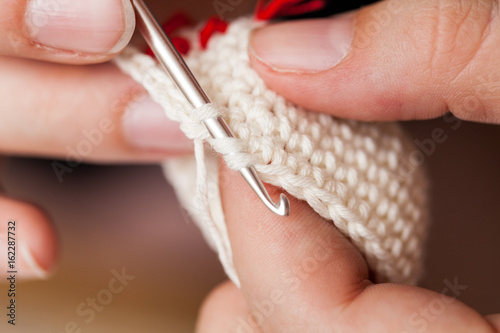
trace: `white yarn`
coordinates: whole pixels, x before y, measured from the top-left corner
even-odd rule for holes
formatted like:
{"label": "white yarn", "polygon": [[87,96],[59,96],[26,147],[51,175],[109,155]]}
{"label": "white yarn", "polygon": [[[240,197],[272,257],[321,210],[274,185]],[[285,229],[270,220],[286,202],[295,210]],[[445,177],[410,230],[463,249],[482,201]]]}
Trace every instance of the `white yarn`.
{"label": "white yarn", "polygon": [[[355,244],[364,255],[377,280],[415,284],[420,272],[422,248],[427,222],[425,195],[426,182],[419,168],[401,177],[401,159],[414,149],[395,123],[365,123],[339,119],[328,115],[313,113],[295,105],[268,89],[249,64],[247,52],[249,31],[256,25],[251,19],[241,18],[230,24],[227,33],[213,36],[206,50],[202,50],[198,44],[195,30],[188,32],[193,51],[184,59],[215,104],[193,111],[171,79],[153,59],[131,48],[127,49],[115,60],[119,67],[143,85],[155,101],[163,106],[168,117],[179,122],[184,133],[195,141],[195,156],[167,160],[163,166],[180,199],[211,244],[217,251],[228,276],[238,285],[238,279],[232,260],[232,253],[220,200],[218,181],[218,163],[216,155],[204,150],[203,142],[209,142],[215,151],[223,155],[229,167],[235,170],[253,164],[263,181],[283,188],[292,195],[307,202],[319,215],[329,220]],[[222,116],[236,135],[235,139],[211,139],[202,121],[217,115]]]}

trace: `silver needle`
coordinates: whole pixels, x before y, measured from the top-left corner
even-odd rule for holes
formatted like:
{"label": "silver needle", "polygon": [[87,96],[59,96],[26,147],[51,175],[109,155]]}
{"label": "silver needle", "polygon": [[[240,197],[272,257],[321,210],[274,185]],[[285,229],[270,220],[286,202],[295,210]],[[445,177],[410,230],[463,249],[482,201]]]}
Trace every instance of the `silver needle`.
{"label": "silver needle", "polygon": [[[189,102],[195,109],[211,102],[186,64],[160,26],[145,3],[141,0],[131,0],[134,6],[137,14],[137,19],[138,27],[143,36],[157,57],[158,60],[169,73]],[[258,196],[270,210],[279,215],[284,216],[288,216],[290,212],[290,206],[288,198],[282,193],[278,203],[273,202],[253,166],[249,166],[238,171]],[[232,138],[235,136],[222,117],[216,117],[205,120],[204,123],[213,138]]]}

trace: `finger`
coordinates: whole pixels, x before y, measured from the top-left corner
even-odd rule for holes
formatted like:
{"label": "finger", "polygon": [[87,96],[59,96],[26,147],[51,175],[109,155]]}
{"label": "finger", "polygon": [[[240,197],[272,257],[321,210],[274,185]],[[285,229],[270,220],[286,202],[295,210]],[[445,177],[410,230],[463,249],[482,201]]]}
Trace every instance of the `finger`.
{"label": "finger", "polygon": [[[291,215],[287,218],[279,217],[268,211],[241,178],[224,166],[221,171],[221,194],[233,255],[233,261],[241,283],[241,289],[250,311],[245,323],[251,330],[261,328],[265,332],[329,332],[335,329],[345,332],[362,332],[370,328],[370,332],[466,332],[492,332],[491,327],[477,312],[455,299],[464,288],[458,280],[451,281],[446,291],[441,294],[415,287],[391,284],[373,285],[368,279],[368,269],[359,252],[333,225],[316,215],[306,203],[296,200],[291,201]],[[277,189],[270,189],[271,197],[277,197]]]}
{"label": "finger", "polygon": [[497,331],[498,332],[500,332],[500,314],[492,314],[494,315],[490,315],[486,316],[486,318]]}
{"label": "finger", "polygon": [[[446,287],[439,293],[411,286],[392,284],[381,284],[369,286],[351,302],[344,312],[339,325],[350,329],[354,332],[360,331],[363,326],[376,328],[372,332],[424,332],[433,333],[450,332],[465,333],[472,332],[497,333],[488,321],[473,309],[456,299],[463,291],[463,286],[458,278],[451,280],[445,280]],[[362,317],[363,323],[359,323]]]}
{"label": "finger", "polygon": [[[227,281],[220,285],[211,292],[204,301],[197,320],[196,331],[198,333],[242,332],[242,328],[246,326],[245,322],[250,312],[247,303],[240,290],[231,282]],[[253,329],[249,332],[256,333],[261,332],[260,329]]]}
{"label": "finger", "polygon": [[0,55],[5,55],[58,62],[71,63],[92,63],[106,61],[119,52],[128,44],[135,28],[135,18],[132,6],[129,0],[22,0],[18,1],[0,0]]}
{"label": "finger", "polygon": [[[39,209],[29,204],[0,196],[0,245],[4,261],[0,260],[0,273],[4,278],[0,281],[7,282],[5,276],[13,274],[22,279],[40,279],[47,278],[53,270],[55,266],[57,258],[57,238],[47,216]],[[7,273],[12,271],[18,273]]]}
{"label": "finger", "polygon": [[0,131],[0,151],[6,154],[48,156],[64,159],[69,166],[86,161],[106,162],[111,161],[157,161],[173,154],[186,153],[192,145],[180,130],[178,123],[168,120],[160,106],[148,98],[144,89],[110,63],[80,67],[39,62],[10,58],[0,58],[0,70],[3,74],[0,80],[0,97],[2,101]]}
{"label": "finger", "polygon": [[[241,291],[231,282],[225,282],[210,293],[203,303],[197,322],[196,333],[229,332],[247,332],[258,333],[263,331],[254,324],[260,312],[250,310]],[[434,325],[431,329],[428,324],[436,321],[437,315],[449,322],[457,320],[462,321],[464,320],[457,318],[455,313],[448,317],[444,300],[453,303],[452,299],[440,298],[441,304],[434,298],[417,312],[412,313],[409,317],[402,317],[408,322],[408,326],[403,330],[394,329],[389,331],[402,332],[449,332],[450,326]],[[347,318],[351,323],[350,327],[342,327],[339,322],[332,326],[330,331],[336,328],[348,332],[364,332],[370,326],[370,332],[387,332],[394,323],[381,317],[377,326],[365,320],[366,314],[373,311],[367,311],[363,316],[362,327],[358,329],[354,323],[360,322],[360,318]],[[455,330],[452,332],[466,332],[470,329],[474,329],[474,332],[500,332],[500,315],[485,316],[492,326],[491,328],[481,322],[479,326],[470,326],[469,322],[466,327],[461,327],[459,331]],[[382,301],[377,300],[378,307],[391,314],[394,321],[398,314],[394,313],[395,306],[390,309],[385,308]],[[288,323],[294,325],[293,318],[289,318]],[[289,331],[285,325],[280,328]],[[381,330],[376,330],[378,325]],[[493,327],[498,331],[492,331]]]}
{"label": "finger", "polygon": [[343,117],[367,120],[423,119],[439,116],[450,110],[460,118],[471,120],[496,123],[500,123],[500,21],[497,1],[487,1],[477,0],[462,2],[452,0],[440,1],[434,0],[412,1],[386,0],[354,12],[327,19],[286,22],[256,30],[251,37],[250,56],[254,67],[268,85],[290,100],[309,108]]}
{"label": "finger", "polygon": [[[286,218],[275,215],[266,208],[242,179],[232,171],[223,166],[221,173],[222,184],[232,184],[228,186],[221,186],[221,193],[233,254],[233,260],[240,279],[242,291],[255,315],[255,319],[246,322],[253,328],[263,325],[263,331],[285,331],[281,325],[292,317],[293,323],[304,331],[314,331],[321,332],[336,320],[335,313],[330,314],[326,319],[324,309],[334,309],[349,301],[369,283],[367,266],[361,255],[347,239],[330,223],[321,218],[304,202],[291,199],[291,215]],[[278,197],[278,190],[269,188],[272,197]]]}

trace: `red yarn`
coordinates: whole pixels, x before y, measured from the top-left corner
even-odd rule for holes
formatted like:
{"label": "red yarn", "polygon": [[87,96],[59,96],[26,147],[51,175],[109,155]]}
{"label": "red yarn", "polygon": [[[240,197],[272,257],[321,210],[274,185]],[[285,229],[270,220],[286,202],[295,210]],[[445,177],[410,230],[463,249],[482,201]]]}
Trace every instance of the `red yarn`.
{"label": "red yarn", "polygon": [[[255,13],[255,18],[261,20],[270,20],[278,17],[299,15],[319,10],[326,6],[326,0],[258,0]],[[190,45],[187,39],[180,37],[171,37],[169,36],[182,27],[192,26],[192,22],[190,18],[182,12],[177,12],[167,21],[162,26],[162,27],[179,53],[185,55],[190,51]],[[228,23],[216,17],[212,17],[207,22],[200,32],[200,44],[203,49],[206,49],[209,39],[217,32],[224,33],[227,29]],[[149,47],[145,53],[150,56],[155,57],[153,52]]]}
{"label": "red yarn", "polygon": [[259,0],[257,4],[255,14],[255,18],[261,20],[269,20],[277,17],[298,15],[319,10],[326,6],[326,0]]}
{"label": "red yarn", "polygon": [[[182,12],[177,12],[167,21],[161,26],[165,32],[169,37],[172,43],[180,54],[185,55],[190,51],[190,45],[187,39],[180,37],[171,37],[169,36],[182,27],[187,27],[192,25],[192,22],[189,17]],[[153,51],[149,47],[145,53],[153,57],[155,56]]]}
{"label": "red yarn", "polygon": [[[187,39],[180,37],[169,37],[172,43],[176,49],[181,55],[185,55],[189,53],[190,49],[190,45]],[[151,56],[151,57],[155,57],[155,55],[151,48],[148,48],[145,52],[145,54]]]}
{"label": "red yarn", "polygon": [[209,40],[214,33],[219,32],[223,33],[227,30],[228,24],[228,23],[216,17],[211,17],[207,22],[200,32],[200,43],[203,49],[205,49],[207,45]]}
{"label": "red yarn", "polygon": [[163,30],[164,30],[167,35],[171,34],[177,30],[183,27],[188,27],[193,25],[193,23],[189,17],[183,12],[176,12],[171,18],[162,25]]}
{"label": "red yarn", "polygon": [[[209,40],[214,33],[219,32],[224,33],[228,27],[228,23],[218,18],[213,17],[209,19],[200,32],[200,43],[203,49],[205,49]],[[191,20],[182,12],[178,12],[172,16],[169,20],[161,26],[167,35],[170,35],[179,29],[183,27],[191,26],[192,24]],[[180,54],[185,55],[190,51],[190,45],[187,39],[180,37],[169,37],[172,43]],[[150,56],[154,57],[153,51],[149,48],[148,48],[145,53]]]}
{"label": "red yarn", "polygon": [[184,38],[180,37],[172,37],[170,39],[172,43],[180,54],[182,55],[186,55],[189,53],[190,49],[190,45],[188,40]]}

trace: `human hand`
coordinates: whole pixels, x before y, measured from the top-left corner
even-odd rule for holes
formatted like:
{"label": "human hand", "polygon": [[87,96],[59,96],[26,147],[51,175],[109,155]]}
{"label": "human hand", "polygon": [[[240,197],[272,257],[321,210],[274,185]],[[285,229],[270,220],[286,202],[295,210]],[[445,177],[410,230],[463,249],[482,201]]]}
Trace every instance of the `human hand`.
{"label": "human hand", "polygon": [[[229,281],[213,291],[206,300],[202,308],[197,326],[197,333],[232,332],[239,333],[288,332],[384,332],[410,333],[415,332],[492,332],[500,332],[500,314],[484,317],[456,299],[464,289],[459,280],[449,281],[442,294],[416,287],[393,284],[374,284],[370,279],[367,265],[358,249],[329,222],[321,218],[304,202],[292,199],[293,210],[288,218],[281,218],[269,212],[252,193],[244,181],[234,172],[225,167],[221,169],[221,179],[229,179],[231,186],[221,187],[222,200],[233,253],[233,259],[241,284],[241,291]],[[278,192],[275,188],[270,194],[275,198]]]}
{"label": "human hand", "polygon": [[422,0],[415,1],[385,0],[364,8],[358,11],[326,19],[286,22],[268,26],[254,32],[251,39],[250,57],[254,67],[269,86],[290,100],[313,110],[329,113],[342,117],[364,120],[396,120],[425,119],[440,116],[449,110],[458,118],[481,122],[500,123],[500,12],[497,0],[452,1]]}
{"label": "human hand", "polygon": [[[500,49],[498,11],[497,2],[409,1],[385,1],[333,20],[323,20],[281,23],[257,30],[252,36],[250,54],[254,67],[268,84],[288,99],[311,109],[349,118],[368,120],[423,119],[444,114],[448,109],[463,119],[500,123],[498,53]],[[333,225],[319,217],[303,202],[294,201],[290,218],[284,220],[264,211],[237,177],[231,180],[232,187],[221,188],[235,266],[241,281],[241,291],[230,283],[223,284],[207,298],[200,314],[197,332],[487,332],[500,332],[500,314],[484,317],[455,298],[461,294],[460,280],[449,281],[442,294],[416,287],[391,284],[375,284],[371,281],[367,265],[359,252]],[[224,169],[222,179],[228,179],[228,171]],[[353,46],[348,46],[354,33]]]}
{"label": "human hand", "polygon": [[[62,163],[54,165],[54,179],[62,181],[72,169],[81,162],[144,162],[159,161],[172,154],[180,154],[190,150],[190,143],[184,136],[176,123],[170,121],[165,117],[162,109],[148,98],[144,89],[110,63],[104,63],[112,58],[128,44],[135,27],[134,13],[129,0],[26,0],[18,1],[0,0],[0,101],[0,155],[39,156],[62,159]],[[17,219],[19,235],[16,248],[19,276],[23,278],[38,278],[46,276],[54,265],[57,253],[56,236],[45,214],[31,205],[0,196],[0,244],[3,248],[7,241],[8,219]],[[0,271],[6,273],[6,260],[1,260]]]}

